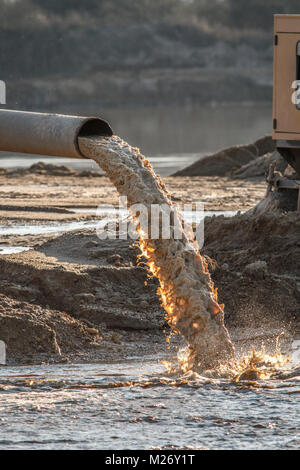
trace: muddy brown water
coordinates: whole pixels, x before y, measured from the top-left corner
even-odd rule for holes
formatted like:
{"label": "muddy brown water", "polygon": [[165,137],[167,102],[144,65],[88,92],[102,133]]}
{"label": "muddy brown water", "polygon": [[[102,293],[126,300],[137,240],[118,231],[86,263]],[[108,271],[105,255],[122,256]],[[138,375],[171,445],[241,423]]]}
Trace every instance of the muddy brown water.
{"label": "muddy brown water", "polygon": [[186,449],[190,450],[203,449],[298,449],[300,444],[299,427],[299,373],[284,380],[275,380],[250,387],[247,383],[233,384],[223,380],[209,380],[199,375],[185,379],[167,376],[156,356],[111,364],[87,364],[0,368],[0,449]]}
{"label": "muddy brown water", "polygon": [[[143,205],[147,213],[147,222],[151,213],[151,223],[158,225],[160,232],[158,239],[151,237],[148,229],[142,221],[143,211],[133,212],[134,219],[139,235],[139,245],[142,253],[148,260],[149,271],[158,278],[160,283],[159,294],[166,313],[166,317],[172,329],[184,337],[188,345],[188,352],[185,360],[189,367],[214,367],[234,357],[234,349],[227,330],[224,324],[224,314],[223,307],[218,302],[217,293],[210,276],[205,260],[201,257],[198,245],[191,234],[184,228],[181,217],[176,207],[171,201],[171,197],[159,176],[155,174],[151,165],[138,149],[132,147],[120,138],[116,136],[105,138],[99,138],[91,136],[79,138],[79,146],[83,155],[96,161],[115,186],[121,196],[126,196],[130,211],[136,205]],[[162,235],[162,217],[153,220],[151,209],[152,205],[157,205],[161,211],[163,206],[169,207],[171,217],[170,236],[166,240]]]}

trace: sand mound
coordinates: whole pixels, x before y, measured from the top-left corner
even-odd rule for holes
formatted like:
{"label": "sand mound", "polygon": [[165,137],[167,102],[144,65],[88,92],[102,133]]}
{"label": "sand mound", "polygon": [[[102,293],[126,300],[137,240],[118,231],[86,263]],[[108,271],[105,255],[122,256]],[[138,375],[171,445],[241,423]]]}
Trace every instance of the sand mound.
{"label": "sand mound", "polygon": [[205,252],[223,264],[228,262],[233,263],[236,268],[242,272],[246,265],[257,260],[264,260],[268,265],[271,272],[279,275],[284,273],[296,276],[300,276],[300,248],[299,241],[300,219],[297,213],[282,214],[279,216],[275,214],[268,214],[257,217],[246,213],[242,215],[228,218],[222,216],[206,219],[205,228]]}
{"label": "sand mound", "polygon": [[22,177],[26,175],[37,174],[35,175],[58,176],[62,176],[93,177],[97,177],[101,176],[101,172],[96,170],[97,171],[89,170],[79,170],[73,169],[64,165],[47,164],[43,162],[39,162],[32,165],[28,168],[24,168],[9,170],[2,169],[1,174],[5,174],[6,176],[10,176],[14,177],[18,176]]}
{"label": "sand mound", "polygon": [[284,173],[285,169],[287,168],[288,164],[284,158],[276,151],[263,155],[251,161],[247,164],[242,166],[241,168],[234,172],[232,176],[235,178],[244,179],[253,177],[264,176],[266,175],[269,169],[270,163],[274,162],[276,166],[276,170],[281,171],[279,172]]}
{"label": "sand mound", "polygon": [[259,156],[264,155],[270,153],[274,151],[276,147],[274,140],[273,140],[271,135],[267,135],[260,138],[256,141],[255,140],[254,145],[257,149],[257,155]]}
{"label": "sand mound", "polygon": [[138,251],[136,246],[125,240],[99,241],[94,231],[78,231],[59,236],[45,243],[37,249],[15,255],[0,256],[0,336],[8,345],[7,356],[10,364],[21,363],[38,363],[46,361],[60,361],[86,362],[118,360],[122,358],[150,354],[160,351],[164,354],[167,347],[162,329],[166,326],[163,312],[156,294],[158,284],[155,279],[148,279],[146,267],[137,264],[136,256]]}
{"label": "sand mound", "polygon": [[299,328],[300,324],[299,308],[300,294],[300,250],[299,241],[300,219],[296,213],[288,214],[272,214],[256,216],[246,214],[231,218],[217,217],[207,220],[205,228],[205,243],[204,252],[216,261],[215,267],[212,276],[218,288],[220,298],[225,304],[226,322],[232,327],[243,328],[258,327]]}
{"label": "sand mound", "polygon": [[[96,331],[91,333],[91,329],[86,325],[73,318],[64,312],[42,307],[25,301],[15,300],[11,297],[6,295],[0,294],[0,337],[5,340],[7,347],[7,353],[8,357],[13,357],[16,362],[27,362],[31,359],[42,361],[54,355],[59,361],[65,355],[76,350],[77,352],[86,350],[91,342],[97,338],[100,342],[101,338]],[[23,297],[19,295],[13,294],[17,297]]]}
{"label": "sand mound", "polygon": [[78,231],[65,234],[47,242],[35,250],[31,250],[20,254],[0,257],[0,280],[5,279],[10,285],[0,284],[0,291],[7,295],[11,293],[18,298],[29,302],[33,296],[41,306],[49,306],[53,309],[67,312],[73,317],[87,320],[100,327],[104,326],[109,328],[139,330],[152,330],[160,328],[164,321],[162,311],[156,293],[157,285],[156,281],[147,279],[147,268],[137,264],[136,256],[138,251],[136,246],[131,241],[109,240],[98,240],[94,231]]}
{"label": "sand mound", "polygon": [[220,151],[212,155],[204,156],[191,165],[175,173],[171,176],[225,176],[247,164],[258,157],[275,150],[275,144],[270,135],[261,138],[252,144],[246,145],[234,146]]}

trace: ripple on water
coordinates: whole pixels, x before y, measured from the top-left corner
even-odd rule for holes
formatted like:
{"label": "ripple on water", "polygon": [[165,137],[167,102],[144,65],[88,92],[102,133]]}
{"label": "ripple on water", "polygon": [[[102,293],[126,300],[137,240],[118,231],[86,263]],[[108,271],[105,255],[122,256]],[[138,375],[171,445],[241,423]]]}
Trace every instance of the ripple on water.
{"label": "ripple on water", "polygon": [[121,364],[110,364],[60,365],[4,368],[0,368],[0,406],[1,410],[0,431],[0,449],[122,449],[179,448],[202,449],[290,449],[299,447],[299,430],[298,426],[299,406],[299,389],[300,369],[284,370],[285,376],[251,385],[247,381],[236,384],[224,379],[211,379],[192,374],[184,376],[167,375],[163,366],[156,360],[140,362],[132,361]]}

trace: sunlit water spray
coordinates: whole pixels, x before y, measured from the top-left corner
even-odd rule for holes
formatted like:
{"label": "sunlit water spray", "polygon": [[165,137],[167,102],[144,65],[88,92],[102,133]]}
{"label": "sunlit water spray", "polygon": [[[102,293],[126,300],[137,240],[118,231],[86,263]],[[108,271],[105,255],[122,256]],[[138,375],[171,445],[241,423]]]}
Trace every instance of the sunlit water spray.
{"label": "sunlit water spray", "polygon": [[[187,231],[178,212],[165,186],[148,161],[137,149],[132,147],[118,137],[100,138],[92,136],[79,139],[80,151],[87,157],[95,160],[104,171],[121,195],[127,197],[129,208],[139,203],[148,208],[148,214],[151,214],[151,205],[169,205],[172,216],[169,239],[154,239],[148,236],[143,229],[139,215],[136,211],[132,213],[139,237],[139,244],[142,255],[147,259],[149,271],[158,278],[160,285],[158,292],[165,310],[167,320],[173,331],[182,335],[187,342],[187,349],[178,358],[181,369],[185,372],[192,370],[202,371],[209,369],[218,369],[220,373],[233,376],[237,382],[243,376],[251,378],[270,377],[272,371],[286,362],[279,350],[268,356],[263,349],[258,352],[252,351],[249,356],[236,361],[234,348],[224,323],[224,306],[218,303],[217,291],[214,287],[204,258],[200,255],[199,248],[191,232]],[[181,232],[181,236],[178,240],[178,228]]]}

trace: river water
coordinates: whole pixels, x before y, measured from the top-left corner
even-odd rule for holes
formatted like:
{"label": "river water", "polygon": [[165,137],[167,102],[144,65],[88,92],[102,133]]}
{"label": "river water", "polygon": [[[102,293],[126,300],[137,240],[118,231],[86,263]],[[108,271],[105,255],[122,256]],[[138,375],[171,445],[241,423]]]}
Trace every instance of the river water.
{"label": "river water", "polygon": [[0,369],[0,449],[142,449],[165,448],[184,449],[298,449],[300,444],[299,413],[299,376],[285,381],[267,381],[267,387],[255,388],[222,380],[206,380],[200,377],[186,380],[167,375],[156,357],[140,360],[135,359],[117,364],[60,365],[5,368]]}
{"label": "river water", "polygon": [[[120,220],[125,217],[129,217],[131,213],[126,209],[116,209],[113,207],[102,207],[100,206],[96,209],[81,209],[75,208],[70,210],[76,213],[88,213],[102,217],[98,220],[88,221],[58,222],[54,223],[32,224],[16,224],[10,225],[0,224],[0,236],[15,235],[25,236],[30,235],[53,234],[57,235],[80,229],[99,229],[105,226],[109,221],[116,220],[114,221]],[[205,217],[209,217],[223,215],[227,217],[233,217],[238,211],[207,211],[198,214],[191,211],[184,211],[183,216],[184,220],[189,223],[201,223]],[[14,246],[1,244],[0,249],[0,255],[6,255],[19,253],[31,249],[31,246]]]}

